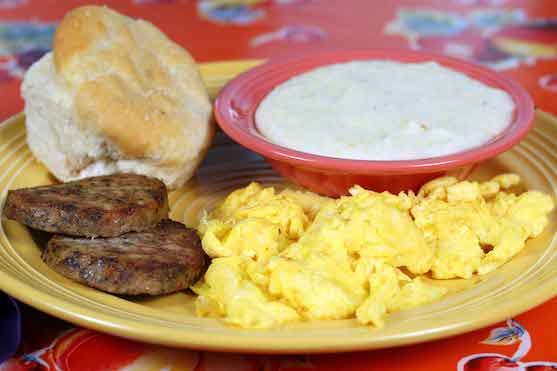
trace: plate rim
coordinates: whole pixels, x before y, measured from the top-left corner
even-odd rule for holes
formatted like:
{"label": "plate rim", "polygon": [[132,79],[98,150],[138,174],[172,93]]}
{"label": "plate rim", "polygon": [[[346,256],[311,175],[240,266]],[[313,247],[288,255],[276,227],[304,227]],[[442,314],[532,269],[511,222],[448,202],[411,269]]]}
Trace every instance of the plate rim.
{"label": "plate rim", "polygon": [[[310,339],[301,334],[286,345],[283,337],[264,337],[250,336],[246,331],[245,342],[238,342],[238,334],[198,334],[194,331],[185,333],[168,327],[163,331],[156,325],[143,323],[136,319],[119,319],[115,322],[111,320],[111,316],[73,303],[39,290],[25,281],[21,281],[0,269],[0,289],[11,296],[29,305],[53,316],[83,327],[138,341],[174,347],[223,352],[230,352],[250,354],[311,354],[369,350],[427,342],[465,333],[491,325],[529,310],[549,300],[557,294],[557,272],[548,278],[540,288],[530,293],[527,299],[511,303],[505,303],[492,312],[483,313],[480,320],[461,320],[451,325],[423,331],[417,331],[405,334],[374,336],[372,331],[368,334],[347,339],[331,337],[315,343],[315,338],[306,343],[303,339]],[[21,124],[25,116],[22,112],[7,119],[0,126]],[[537,109],[535,119],[550,120],[557,126],[557,118]],[[246,67],[240,63],[239,67]],[[6,248],[2,242],[2,248]]]}
{"label": "plate rim", "polygon": [[510,308],[503,308],[477,321],[462,321],[453,325],[420,334],[411,333],[377,339],[372,336],[359,337],[354,341],[331,341],[327,344],[304,344],[302,335],[287,346],[281,338],[261,338],[247,346],[234,343],[238,336],[231,335],[211,335],[207,341],[199,340],[198,336],[187,335],[181,338],[160,333],[156,326],[141,323],[141,328],[133,325],[138,321],[122,320],[118,323],[108,320],[108,316],[65,301],[42,292],[0,270],[0,288],[7,294],[28,305],[48,314],[76,325],[136,341],[179,348],[230,353],[261,354],[312,354],[362,351],[424,343],[466,333],[489,326],[525,312],[551,299],[556,289],[551,289],[552,285],[557,287],[557,272],[543,285],[548,289],[535,291],[528,300],[524,300]]}

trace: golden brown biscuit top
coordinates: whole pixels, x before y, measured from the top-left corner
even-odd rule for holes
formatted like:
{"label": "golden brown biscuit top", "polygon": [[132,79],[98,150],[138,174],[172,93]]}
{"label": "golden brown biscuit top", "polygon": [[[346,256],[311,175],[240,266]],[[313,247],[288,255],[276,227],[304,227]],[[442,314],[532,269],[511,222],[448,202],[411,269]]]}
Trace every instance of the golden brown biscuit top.
{"label": "golden brown biscuit top", "polygon": [[187,52],[169,39],[149,22],[131,19],[105,7],[85,6],[72,11],[64,17],[56,32],[53,45],[55,69],[64,82],[75,95],[75,110],[79,125],[105,136],[125,154],[134,157],[147,157],[166,165],[176,165],[195,157],[206,139],[207,123],[211,108],[207,94],[195,62]]}

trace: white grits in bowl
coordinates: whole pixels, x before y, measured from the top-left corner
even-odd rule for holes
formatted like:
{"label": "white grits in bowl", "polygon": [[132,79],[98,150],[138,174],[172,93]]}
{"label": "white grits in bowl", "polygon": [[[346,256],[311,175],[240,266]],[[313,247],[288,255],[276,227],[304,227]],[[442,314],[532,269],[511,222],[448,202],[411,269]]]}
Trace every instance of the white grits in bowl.
{"label": "white grits in bowl", "polygon": [[296,76],[277,86],[262,100],[255,114],[256,127],[261,134],[270,141],[281,146],[312,154],[346,159],[369,160],[407,160],[422,159],[452,154],[474,148],[488,142],[502,132],[512,120],[515,105],[511,96],[502,90],[488,86],[463,74],[442,66],[435,62],[415,63],[403,63],[388,61],[355,61],[321,67]]}

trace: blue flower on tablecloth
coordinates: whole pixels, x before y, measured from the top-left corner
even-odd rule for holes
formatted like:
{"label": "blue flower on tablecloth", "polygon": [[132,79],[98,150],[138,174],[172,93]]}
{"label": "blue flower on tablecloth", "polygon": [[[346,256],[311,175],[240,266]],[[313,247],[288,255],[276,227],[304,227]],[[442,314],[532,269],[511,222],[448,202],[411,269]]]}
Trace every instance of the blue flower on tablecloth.
{"label": "blue flower on tablecloth", "polygon": [[[198,14],[202,17],[216,23],[238,25],[249,25],[263,18],[266,14],[265,8],[272,6],[281,6],[296,5],[308,2],[314,0],[198,0],[197,3]],[[151,0],[134,0],[137,1],[149,2]]]}
{"label": "blue flower on tablecloth", "polygon": [[0,0],[0,9],[13,8],[26,4],[30,1],[28,0]]}
{"label": "blue flower on tablecloth", "polygon": [[526,13],[521,9],[483,9],[479,10],[473,11],[468,15],[471,21],[477,28],[494,28],[522,24],[527,21]]}
{"label": "blue flower on tablecloth", "polygon": [[24,22],[0,22],[0,56],[12,55],[35,49],[39,49],[46,50],[50,49],[55,30],[56,25],[52,23]]}
{"label": "blue flower on tablecloth", "polygon": [[474,9],[460,13],[425,8],[409,9],[402,8],[398,10],[396,19],[389,21],[383,29],[386,34],[399,35],[406,38],[410,47],[417,50],[426,50],[472,60],[498,70],[515,68],[522,64],[535,64],[538,59],[557,59],[557,48],[551,40],[555,40],[557,33],[557,19],[529,19],[524,10],[517,8],[495,8]]}
{"label": "blue flower on tablecloth", "polygon": [[513,344],[518,341],[521,341],[525,335],[526,331],[517,321],[513,319],[508,319],[506,327],[499,327],[491,330],[489,335],[487,339],[483,340],[482,343],[492,345],[506,345]]}
{"label": "blue flower on tablecloth", "polygon": [[52,23],[28,22],[0,22],[0,80],[6,80],[12,78],[21,78],[28,68],[50,50],[55,30],[56,25]]}
{"label": "blue flower on tablecloth", "polygon": [[254,6],[265,2],[265,0],[198,0],[197,6],[198,12],[202,17],[217,23],[241,25],[246,25],[251,24],[265,16],[265,10],[256,8]]}
{"label": "blue flower on tablecloth", "polygon": [[390,23],[387,27],[387,33],[405,33],[423,37],[440,36],[449,37],[460,33],[469,27],[469,23],[466,18],[454,13],[437,11],[430,9],[400,9],[397,14],[398,16],[396,21]]}
{"label": "blue flower on tablecloth", "polygon": [[324,30],[317,26],[295,25],[289,25],[272,32],[259,35],[253,38],[249,44],[253,47],[258,47],[262,45],[277,41],[287,41],[297,43],[304,43],[318,41],[326,38],[327,34]]}
{"label": "blue flower on tablecloth", "polygon": [[512,356],[496,353],[478,353],[462,357],[457,364],[457,371],[490,370],[557,370],[557,363],[549,361],[540,361],[522,362],[522,360],[529,352],[532,346],[532,340],[530,335],[526,329],[513,319],[506,320],[506,327],[499,327],[491,330],[488,338],[481,342],[483,344],[501,346],[519,344]]}

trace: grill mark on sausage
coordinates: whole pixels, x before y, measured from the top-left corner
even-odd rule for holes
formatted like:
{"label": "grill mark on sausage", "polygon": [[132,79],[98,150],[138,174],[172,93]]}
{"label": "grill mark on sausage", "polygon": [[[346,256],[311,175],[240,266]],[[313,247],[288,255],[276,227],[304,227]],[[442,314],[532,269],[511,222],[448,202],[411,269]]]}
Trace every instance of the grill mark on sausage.
{"label": "grill mark on sausage", "polygon": [[61,184],[14,190],[9,190],[4,210],[6,217],[15,220],[32,228],[48,232],[78,236],[97,237],[95,236],[111,237],[132,231],[140,231],[149,229],[168,216],[168,199],[165,185],[159,180],[136,174],[118,174],[106,176],[87,178],[82,180]]}

